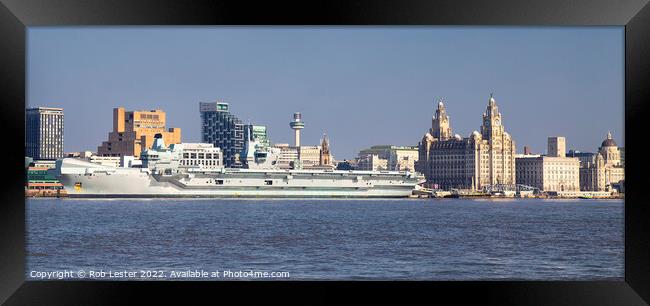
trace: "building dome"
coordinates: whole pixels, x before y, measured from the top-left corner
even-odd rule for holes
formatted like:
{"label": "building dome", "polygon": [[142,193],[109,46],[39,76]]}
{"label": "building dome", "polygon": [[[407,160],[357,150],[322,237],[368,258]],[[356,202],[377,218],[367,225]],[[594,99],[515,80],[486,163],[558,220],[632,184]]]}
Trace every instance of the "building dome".
{"label": "building dome", "polygon": [[617,147],[617,145],[615,141],[613,140],[610,132],[608,132],[607,138],[601,143],[601,147]]}
{"label": "building dome", "polygon": [[601,145],[603,147],[615,147],[617,146],[616,142],[612,139],[607,139],[603,141]]}

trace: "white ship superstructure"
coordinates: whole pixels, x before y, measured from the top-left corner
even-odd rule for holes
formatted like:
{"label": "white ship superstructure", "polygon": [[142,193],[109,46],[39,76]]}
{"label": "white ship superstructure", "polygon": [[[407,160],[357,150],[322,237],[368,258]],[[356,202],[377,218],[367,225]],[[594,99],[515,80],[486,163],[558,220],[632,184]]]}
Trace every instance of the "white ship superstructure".
{"label": "white ship superstructure", "polygon": [[79,159],[67,158],[57,161],[56,173],[71,197],[283,197],[408,197],[416,186],[423,181],[423,177],[417,173],[380,171],[303,170],[288,170],[278,169],[274,162],[278,162],[275,152],[271,150],[251,152],[255,145],[254,141],[249,142],[249,146],[246,150],[246,163],[249,168],[241,169],[223,168],[221,151],[209,144],[176,144],[166,148],[160,139],[156,139],[152,148],[143,152],[141,156],[143,163],[141,168],[124,168],[101,165]]}

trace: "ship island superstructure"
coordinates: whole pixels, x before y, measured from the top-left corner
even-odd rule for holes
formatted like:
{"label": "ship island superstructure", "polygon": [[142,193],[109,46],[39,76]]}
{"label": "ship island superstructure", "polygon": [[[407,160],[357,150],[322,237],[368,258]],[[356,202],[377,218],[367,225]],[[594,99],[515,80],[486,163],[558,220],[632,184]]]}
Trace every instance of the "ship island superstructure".
{"label": "ship island superstructure", "polygon": [[424,181],[424,177],[414,172],[382,171],[366,171],[281,169],[277,167],[278,149],[259,146],[253,138],[248,140],[244,153],[244,168],[224,168],[222,151],[211,144],[197,143],[185,143],[165,145],[161,135],[156,135],[153,146],[141,153],[142,167],[115,167],[96,164],[81,159],[69,158],[58,160],[54,172],[66,189],[70,197],[262,197],[299,197],[385,198],[394,197],[408,197]]}

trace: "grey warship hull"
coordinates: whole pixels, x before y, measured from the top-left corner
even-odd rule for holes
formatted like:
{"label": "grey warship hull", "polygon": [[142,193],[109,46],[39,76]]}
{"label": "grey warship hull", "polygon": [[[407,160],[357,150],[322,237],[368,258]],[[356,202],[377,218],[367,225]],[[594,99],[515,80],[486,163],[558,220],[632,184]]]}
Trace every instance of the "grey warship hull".
{"label": "grey warship hull", "polygon": [[147,169],[105,167],[74,159],[63,159],[57,169],[57,175],[71,197],[122,198],[161,198],[198,197],[231,198],[235,197],[250,198],[389,198],[408,197],[421,181],[420,177],[402,172],[311,170],[275,170],[223,169],[216,171],[189,171],[185,173],[170,175],[153,174]]}

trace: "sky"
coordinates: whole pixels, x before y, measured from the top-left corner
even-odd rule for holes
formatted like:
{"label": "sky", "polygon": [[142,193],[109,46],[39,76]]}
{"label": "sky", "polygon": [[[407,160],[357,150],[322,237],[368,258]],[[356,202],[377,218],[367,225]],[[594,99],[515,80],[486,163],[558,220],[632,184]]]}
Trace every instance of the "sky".
{"label": "sky", "polygon": [[494,94],[506,130],[515,140],[519,153],[526,144],[536,153],[545,154],[548,136],[566,136],[567,149],[594,152],[610,130],[618,146],[624,146],[624,27],[457,27],[425,26],[375,27],[118,27],[32,27],[28,28],[27,57],[27,105],[65,108],[64,148],[66,152],[96,149],[112,130],[112,109],[121,106],[129,110],[162,109],[167,112],[167,127],[181,127],[183,142],[200,142],[199,102],[222,101],[230,103],[230,111],[246,123],[266,125],[272,143],[293,143],[293,131],[288,127],[294,112],[301,111],[305,125],[300,139],[303,145],[319,145],[323,133],[327,133],[334,159],[353,159],[361,149],[380,144],[416,145],[431,126],[431,118],[441,97],[445,102],[453,133],[466,137],[480,126],[490,93]]}

